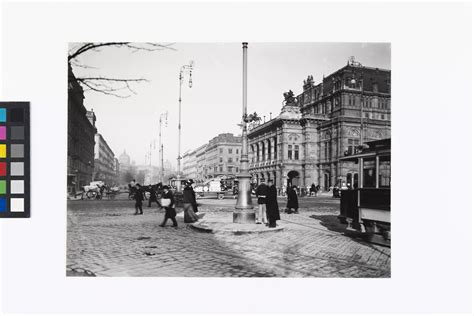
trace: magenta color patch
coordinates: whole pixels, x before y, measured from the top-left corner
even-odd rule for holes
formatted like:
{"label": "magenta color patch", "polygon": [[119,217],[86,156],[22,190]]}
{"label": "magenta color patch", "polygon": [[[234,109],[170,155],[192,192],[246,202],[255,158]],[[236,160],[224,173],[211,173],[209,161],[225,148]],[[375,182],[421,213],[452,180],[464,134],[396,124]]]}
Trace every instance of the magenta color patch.
{"label": "magenta color patch", "polygon": [[0,126],[0,140],[5,140],[6,138],[6,127],[4,126]]}

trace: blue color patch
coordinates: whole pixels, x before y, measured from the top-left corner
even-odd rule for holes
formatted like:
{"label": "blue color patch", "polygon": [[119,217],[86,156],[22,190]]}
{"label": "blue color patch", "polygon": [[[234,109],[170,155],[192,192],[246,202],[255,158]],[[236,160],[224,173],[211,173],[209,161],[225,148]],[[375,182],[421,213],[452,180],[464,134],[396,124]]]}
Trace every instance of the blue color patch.
{"label": "blue color patch", "polygon": [[0,108],[0,122],[6,122],[6,109],[4,108]]}
{"label": "blue color patch", "polygon": [[0,198],[0,212],[6,212],[6,199],[4,198]]}

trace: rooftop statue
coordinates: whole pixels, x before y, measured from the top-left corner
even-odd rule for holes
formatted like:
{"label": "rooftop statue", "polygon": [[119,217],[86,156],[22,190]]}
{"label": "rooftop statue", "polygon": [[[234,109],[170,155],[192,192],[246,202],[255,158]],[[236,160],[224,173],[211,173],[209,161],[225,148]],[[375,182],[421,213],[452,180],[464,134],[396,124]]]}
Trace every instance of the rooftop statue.
{"label": "rooftop statue", "polygon": [[312,75],[309,75],[307,79],[308,80],[304,80],[304,84],[305,86],[308,85],[312,85],[314,84],[314,80]]}
{"label": "rooftop statue", "polygon": [[290,105],[295,104],[295,100],[294,93],[293,94],[292,90],[288,90],[290,91],[284,93],[285,105]]}

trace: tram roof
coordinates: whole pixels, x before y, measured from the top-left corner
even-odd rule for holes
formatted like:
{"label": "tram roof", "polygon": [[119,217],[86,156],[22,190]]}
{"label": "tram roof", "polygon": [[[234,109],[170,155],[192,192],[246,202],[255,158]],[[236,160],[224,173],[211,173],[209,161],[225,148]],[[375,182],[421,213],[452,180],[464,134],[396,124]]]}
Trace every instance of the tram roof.
{"label": "tram roof", "polygon": [[340,160],[348,161],[353,160],[358,158],[371,157],[379,156],[384,155],[390,155],[391,151],[391,138],[386,138],[388,139],[383,139],[379,140],[371,141],[365,143],[368,147],[362,149],[362,151],[358,153],[340,158]]}

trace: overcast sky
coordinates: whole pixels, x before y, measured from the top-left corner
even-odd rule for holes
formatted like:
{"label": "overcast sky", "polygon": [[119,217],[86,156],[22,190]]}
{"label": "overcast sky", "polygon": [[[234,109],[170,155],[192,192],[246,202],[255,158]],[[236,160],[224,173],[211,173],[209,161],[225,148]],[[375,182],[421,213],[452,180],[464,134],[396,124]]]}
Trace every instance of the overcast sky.
{"label": "overcast sky", "polygon": [[[160,113],[168,112],[168,126],[163,128],[164,157],[175,165],[178,152],[178,119],[179,71],[182,66],[194,60],[193,83],[192,89],[188,87],[188,76],[184,80],[182,94],[182,141],[181,152],[198,147],[220,133],[228,132],[240,135],[239,123],[242,112],[242,43],[176,43],[173,50],[150,52],[133,52],[125,48],[107,47],[97,52],[90,51],[83,54],[80,62],[98,69],[73,68],[76,76],[97,75],[119,78],[145,78],[150,81],[132,85],[137,94],[125,99],[86,91],[84,103],[87,109],[93,109],[97,117],[96,126],[114,152],[117,157],[125,150],[137,164],[144,164],[146,155],[150,148],[150,143],[156,141],[156,147],[152,152],[152,164],[158,165],[158,138]],[[302,92],[303,80],[312,74],[317,85],[324,75],[329,75],[344,66],[350,56],[355,56],[355,60],[366,66],[390,69],[390,43],[248,43],[248,110],[268,119],[271,111],[273,118],[280,113],[284,92],[292,89],[296,95]]]}

